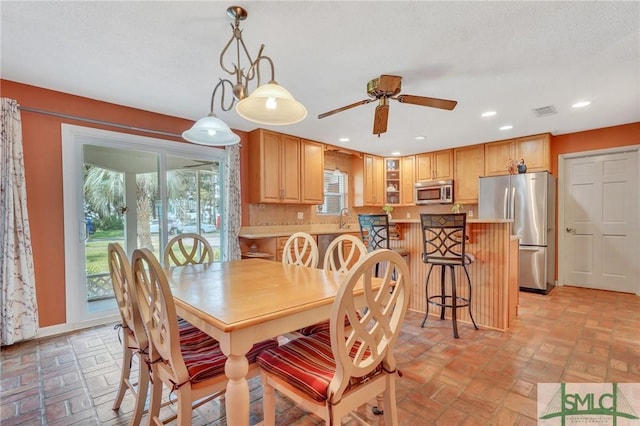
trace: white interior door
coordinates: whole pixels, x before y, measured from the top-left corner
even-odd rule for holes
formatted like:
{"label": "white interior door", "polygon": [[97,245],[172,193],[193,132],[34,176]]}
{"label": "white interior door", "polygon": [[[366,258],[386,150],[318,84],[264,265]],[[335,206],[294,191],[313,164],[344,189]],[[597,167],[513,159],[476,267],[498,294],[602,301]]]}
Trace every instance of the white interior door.
{"label": "white interior door", "polygon": [[563,192],[560,202],[563,211],[559,214],[563,222],[559,228],[559,276],[563,284],[599,289],[640,294],[640,281],[638,277],[640,244],[638,240],[640,217],[638,203],[639,196],[638,173],[638,153],[636,148],[631,151],[569,157],[562,160]]}

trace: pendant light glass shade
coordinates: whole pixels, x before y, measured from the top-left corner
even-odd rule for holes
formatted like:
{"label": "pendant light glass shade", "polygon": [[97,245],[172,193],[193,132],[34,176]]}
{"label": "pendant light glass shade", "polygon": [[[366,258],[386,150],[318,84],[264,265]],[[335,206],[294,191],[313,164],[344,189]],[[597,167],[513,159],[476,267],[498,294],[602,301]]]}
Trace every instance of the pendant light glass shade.
{"label": "pendant light glass shade", "polygon": [[307,115],[307,110],[301,103],[295,100],[288,90],[272,81],[257,88],[247,97],[239,101],[236,107],[236,112],[242,117],[250,121],[261,124],[272,125],[287,125],[296,123],[302,121]]}
{"label": "pendant light glass shade", "polygon": [[237,134],[233,133],[226,123],[212,114],[208,116],[200,119],[189,129],[182,133],[182,137],[186,140],[190,142],[203,145],[220,146],[232,145],[240,142],[240,138]]}

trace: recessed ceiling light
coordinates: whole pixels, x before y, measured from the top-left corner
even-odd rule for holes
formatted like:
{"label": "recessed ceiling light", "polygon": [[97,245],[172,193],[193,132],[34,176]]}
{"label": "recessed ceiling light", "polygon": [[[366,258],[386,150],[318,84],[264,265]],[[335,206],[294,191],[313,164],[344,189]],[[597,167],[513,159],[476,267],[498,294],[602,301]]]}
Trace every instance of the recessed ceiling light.
{"label": "recessed ceiling light", "polygon": [[575,108],[580,108],[585,107],[591,104],[591,102],[589,101],[583,101],[572,104],[574,105],[571,106]]}
{"label": "recessed ceiling light", "polygon": [[418,140],[425,140],[425,136],[416,136],[415,139]]}
{"label": "recessed ceiling light", "polygon": [[346,137],[341,137],[343,138],[339,138],[339,142],[349,142],[350,140],[350,139]]}
{"label": "recessed ceiling light", "polygon": [[401,154],[401,152],[400,152],[394,151],[396,152],[392,152],[391,155],[394,156],[400,156]]}
{"label": "recessed ceiling light", "polygon": [[496,111],[486,111],[481,114],[482,117],[490,117],[496,115]]}
{"label": "recessed ceiling light", "polygon": [[513,126],[511,125],[505,125],[498,128],[501,130],[509,130],[513,128]]}

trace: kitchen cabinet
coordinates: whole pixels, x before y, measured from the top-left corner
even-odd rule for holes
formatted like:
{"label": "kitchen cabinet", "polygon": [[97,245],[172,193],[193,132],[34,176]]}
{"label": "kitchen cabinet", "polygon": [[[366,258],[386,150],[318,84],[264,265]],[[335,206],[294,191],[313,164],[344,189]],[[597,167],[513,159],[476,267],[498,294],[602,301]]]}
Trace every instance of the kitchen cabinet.
{"label": "kitchen cabinet", "polygon": [[454,149],[454,201],[465,204],[478,204],[478,178],[483,175],[485,164],[485,150],[483,145],[473,145]]}
{"label": "kitchen cabinet", "polygon": [[401,162],[400,158],[385,158],[385,204],[397,205],[401,204],[401,193],[402,189],[401,176]]}
{"label": "kitchen cabinet", "polygon": [[[278,262],[282,262],[283,255],[284,251],[284,247],[290,236],[276,237],[276,249],[275,260]],[[317,239],[317,235],[311,235],[317,244],[318,240]],[[318,259],[318,265],[321,266],[323,259]],[[294,253],[293,245],[290,249],[291,252]],[[306,255],[304,258],[307,259]]]}
{"label": "kitchen cabinet", "polygon": [[522,159],[524,159],[527,167],[527,172],[531,172],[546,171],[550,170],[550,134],[542,134],[516,139],[515,142],[515,157],[514,159],[516,163]]}
{"label": "kitchen cabinet", "polygon": [[323,184],[324,178],[324,144],[306,140],[301,140],[301,161],[300,180],[302,183],[300,204],[314,204],[316,205],[324,203],[324,188]]}
{"label": "kitchen cabinet", "polygon": [[[322,159],[318,170],[317,165],[312,166],[316,147],[310,145],[301,145],[300,139],[292,136],[269,131],[262,129],[258,129],[249,133],[249,178],[252,183],[249,187],[249,200],[253,203],[276,203],[301,204],[301,172],[302,168],[301,159],[307,160],[301,154],[301,146],[309,147],[307,151],[309,155],[308,165],[309,175],[305,180],[313,180],[311,171],[318,172],[322,166]],[[318,185],[322,186],[322,173],[317,174],[319,181]],[[313,188],[310,193],[310,198],[315,193]],[[320,147],[318,155],[322,156],[322,151]]]}
{"label": "kitchen cabinet", "polygon": [[450,150],[445,150],[416,155],[416,181],[440,180],[453,179],[453,150],[449,149]]}
{"label": "kitchen cabinet", "polygon": [[257,129],[249,133],[249,174],[251,182],[249,196],[251,203],[300,203],[300,182],[299,178],[300,164],[300,140],[294,137],[261,129]]}
{"label": "kitchen cabinet", "polygon": [[484,144],[485,154],[484,176],[504,175],[509,173],[508,169],[510,160],[514,160],[515,156],[514,148],[514,140],[505,140],[503,141],[493,142]]}
{"label": "kitchen cabinet", "polygon": [[508,169],[510,161],[513,161],[515,165],[520,159],[524,159],[528,172],[543,171],[550,170],[550,134],[541,134],[520,138],[488,143],[485,144],[485,176],[504,175],[509,173]]}
{"label": "kitchen cabinet", "polygon": [[415,156],[401,157],[401,186],[400,201],[402,205],[408,206],[412,206],[415,204],[414,195],[414,185],[416,180],[415,175]]}
{"label": "kitchen cabinet", "polygon": [[363,154],[361,158],[355,156],[352,163],[353,182],[354,206],[358,207],[363,206],[381,206],[385,203],[384,190],[384,162],[383,158],[367,154]]}

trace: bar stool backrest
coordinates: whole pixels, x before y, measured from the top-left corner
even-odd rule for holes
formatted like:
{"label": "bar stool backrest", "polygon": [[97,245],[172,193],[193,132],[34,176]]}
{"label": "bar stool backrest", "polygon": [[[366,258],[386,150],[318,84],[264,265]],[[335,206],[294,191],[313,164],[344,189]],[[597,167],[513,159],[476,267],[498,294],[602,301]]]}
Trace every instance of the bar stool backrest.
{"label": "bar stool backrest", "polygon": [[358,218],[362,240],[366,245],[369,252],[379,249],[389,249],[389,227],[388,216],[385,214],[359,214]]}
{"label": "bar stool backrest", "polygon": [[449,214],[421,214],[421,222],[423,233],[423,262],[427,263],[455,265],[463,265],[466,259],[465,252],[465,241],[466,213],[453,213]]}

